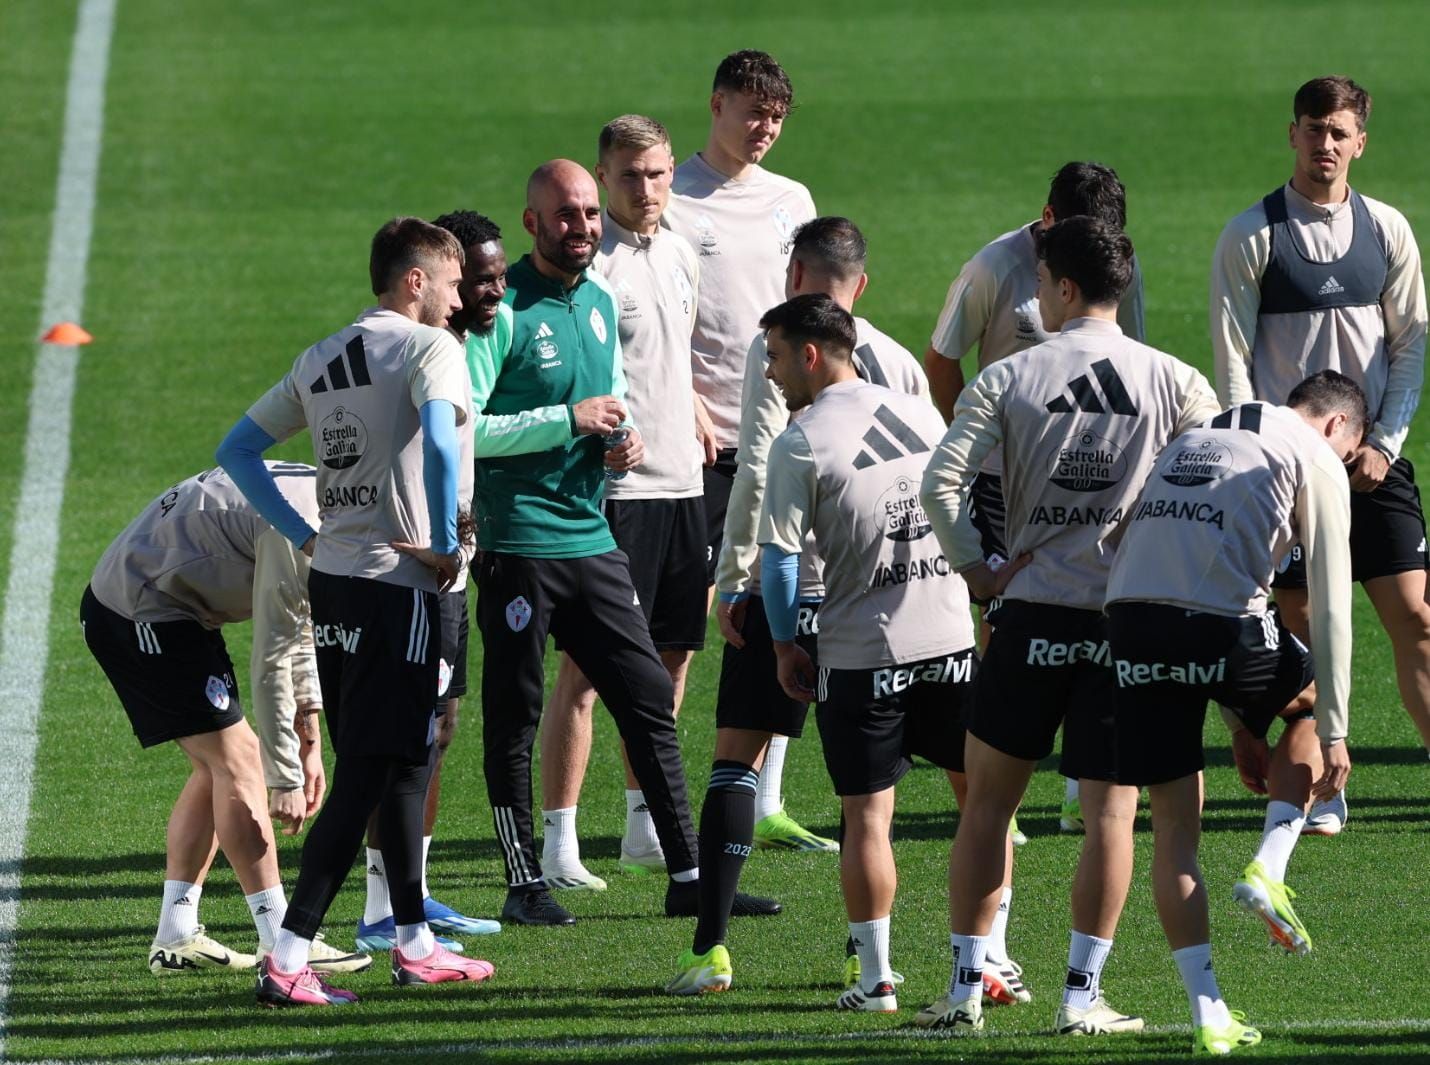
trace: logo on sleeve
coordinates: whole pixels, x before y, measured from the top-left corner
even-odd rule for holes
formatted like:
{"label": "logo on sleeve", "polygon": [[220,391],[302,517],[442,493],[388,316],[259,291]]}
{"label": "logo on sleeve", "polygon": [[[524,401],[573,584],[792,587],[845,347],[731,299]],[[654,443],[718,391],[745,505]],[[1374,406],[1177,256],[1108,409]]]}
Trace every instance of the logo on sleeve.
{"label": "logo on sleeve", "polygon": [[713,220],[708,214],[701,212],[695,217],[695,225],[697,233],[697,240],[700,247],[700,254],[705,256],[721,254],[717,249],[718,240]]}
{"label": "logo on sleeve", "polygon": [[210,675],[207,680],[205,693],[208,700],[218,711],[226,711],[230,705],[230,695],[228,685],[222,678]]}
{"label": "logo on sleeve", "polygon": [[437,693],[439,697],[444,696],[450,687],[453,671],[452,665],[443,656],[439,660],[438,686]]}
{"label": "logo on sleeve", "polygon": [[693,297],[693,290],[691,280],[683,268],[676,266],[672,270],[677,291],[681,300],[682,313],[688,315],[691,310],[691,304]]}
{"label": "logo on sleeve", "polygon": [[776,207],[772,213],[773,224],[780,241],[781,253],[788,256],[792,246],[792,236],[795,225],[792,217],[788,209],[781,205]]}
{"label": "logo on sleeve", "polygon": [[514,632],[520,632],[529,624],[533,611],[528,601],[522,596],[518,596],[506,605],[505,615],[508,626]]}
{"label": "logo on sleeve", "polygon": [[598,341],[604,344],[607,338],[607,329],[605,321],[597,308],[593,307],[589,317],[589,324]]}
{"label": "logo on sleeve", "polygon": [[338,406],[321,422],[319,434],[320,457],[324,466],[333,469],[346,469],[356,464],[362,457],[368,447],[368,433],[362,420],[350,411]]}

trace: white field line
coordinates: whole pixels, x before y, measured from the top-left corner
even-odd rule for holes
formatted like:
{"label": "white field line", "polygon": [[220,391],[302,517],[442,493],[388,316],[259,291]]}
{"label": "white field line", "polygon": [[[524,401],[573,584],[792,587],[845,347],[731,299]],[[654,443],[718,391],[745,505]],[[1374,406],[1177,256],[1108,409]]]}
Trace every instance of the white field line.
{"label": "white field line", "polygon": [[[476,1055],[498,1051],[524,1051],[536,1053],[558,1053],[685,1046],[705,1041],[710,1037],[694,1032],[690,1035],[617,1038],[592,1037],[544,1040],[497,1040],[429,1045],[332,1048],[278,1052],[269,1051],[92,1058],[53,1058],[31,1061],[26,1065],[220,1065],[261,1060],[267,1062],[340,1060],[433,1060],[446,1055]],[[1027,1033],[961,1035],[915,1028],[900,1028],[891,1030],[803,1036],[786,1032],[726,1034],[717,1037],[722,1044],[748,1044],[778,1042],[789,1052],[815,1047],[845,1047],[851,1042],[882,1043],[927,1040],[956,1040],[960,1043],[1002,1042],[1006,1040],[1037,1038]],[[1324,1031],[1387,1032],[1430,1032],[1430,1018],[1379,1019],[1356,1018],[1289,1021],[1260,1025],[1260,1029],[1269,1040],[1281,1033],[1290,1034]],[[1148,1026],[1147,1034],[1192,1035],[1190,1024]],[[1118,1050],[1135,1050],[1137,1042],[1134,1036],[1118,1040]]]}
{"label": "white field line", "polygon": [[[51,597],[70,444],[71,412],[78,358],[75,348],[40,343],[29,402],[29,417],[0,636],[0,790],[0,1062],[6,1058],[7,1013],[20,894],[20,870],[26,836],[39,715],[46,674]],[[54,213],[40,323],[42,330],[59,321],[79,321],[83,308],[104,114],[104,93],[116,0],[81,0],[73,43]]]}

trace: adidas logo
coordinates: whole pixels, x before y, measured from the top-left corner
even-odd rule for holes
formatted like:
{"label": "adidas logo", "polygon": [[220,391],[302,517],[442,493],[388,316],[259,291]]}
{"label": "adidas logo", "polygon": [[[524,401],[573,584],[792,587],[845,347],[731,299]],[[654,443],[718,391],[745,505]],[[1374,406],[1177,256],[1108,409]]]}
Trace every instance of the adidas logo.
{"label": "adidas logo", "polygon": [[851,941],[856,948],[864,946],[864,943],[860,940],[856,938],[852,938]]}
{"label": "adidas logo", "polygon": [[1076,410],[1098,414],[1107,413],[1109,407],[1114,415],[1136,416],[1138,412],[1110,360],[1104,359],[1092,364],[1090,368],[1097,381],[1106,400],[1106,407],[1087,375],[1081,375],[1069,382],[1067,386],[1072,396],[1071,401],[1066,394],[1058,396],[1046,404],[1046,410],[1056,413],[1070,413]]}
{"label": "adidas logo", "polygon": [[326,374],[320,374],[310,386],[310,393],[317,394],[329,391],[329,381],[333,390],[340,390],[358,386],[371,385],[362,336],[358,334],[347,344],[345,351],[347,361],[345,365],[343,354],[338,355],[326,365]]}
{"label": "adidas logo", "polygon": [[1324,296],[1342,293],[1345,291],[1344,287],[1331,275],[1320,288],[1317,293],[1318,296]]}
{"label": "adidas logo", "polygon": [[254,916],[262,916],[270,914],[272,911],[271,907],[266,904],[262,904],[254,912]]}
{"label": "adidas logo", "polygon": [[[902,421],[886,406],[881,404],[874,413],[876,424],[869,427],[862,439],[866,447],[860,450],[853,461],[853,466],[860,471],[883,462],[928,452],[930,448],[913,430]],[[881,425],[888,435],[880,430]]]}
{"label": "adidas logo", "polygon": [[554,335],[554,332],[545,321],[542,321],[535,335],[536,339],[548,338]]}
{"label": "adidas logo", "polygon": [[176,900],[173,905],[178,906],[192,906],[193,904],[190,898],[186,895]]}
{"label": "adidas logo", "polygon": [[1293,823],[1292,819],[1283,819],[1274,823],[1273,828],[1285,828],[1290,827]]}
{"label": "adidas logo", "polygon": [[385,876],[384,871],[375,864],[372,864],[367,869],[367,874],[374,876]]}
{"label": "adidas logo", "polygon": [[643,813],[650,813],[649,806],[643,802],[638,804],[633,812],[638,814]]}
{"label": "adidas logo", "polygon": [[554,827],[555,823],[552,819],[548,818],[544,818],[543,821],[544,826],[549,827]]}

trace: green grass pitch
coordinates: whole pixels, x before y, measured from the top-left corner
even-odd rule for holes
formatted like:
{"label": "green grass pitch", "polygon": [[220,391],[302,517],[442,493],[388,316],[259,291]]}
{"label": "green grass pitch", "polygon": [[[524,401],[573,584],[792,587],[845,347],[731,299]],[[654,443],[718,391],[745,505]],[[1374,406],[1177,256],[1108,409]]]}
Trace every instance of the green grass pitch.
{"label": "green grass pitch", "polygon": [[[364,1002],[340,1012],[258,1013],[246,977],[154,980],[143,963],[158,909],[165,813],[185,774],[176,750],[140,752],[76,625],[78,597],[103,546],[158,489],[208,465],[221,433],[309,345],[365,306],[367,240],[388,216],[476,207],[502,223],[513,259],[528,247],[519,216],[525,175],[552,155],[592,162],[599,125],[622,111],[646,111],[670,125],[679,158],[703,145],[710,74],[721,55],[741,46],[770,49],[792,73],[798,105],[768,164],[807,183],[822,211],[851,215],[869,235],[871,284],[860,311],[921,353],[953,273],[979,245],[1038,212],[1052,171],[1071,158],[1114,164],[1129,188],[1130,229],[1145,272],[1150,340],[1210,371],[1205,305],[1208,261],[1221,224],[1290,174],[1285,132],[1293,88],[1318,73],[1349,72],[1376,94],[1368,150],[1352,174],[1357,188],[1400,207],[1424,238],[1430,227],[1424,148],[1430,129],[1430,11],[1418,2],[1165,4],[1121,2],[724,4],[413,4],[119,0],[84,324],[97,339],[82,355],[7,1035],[13,1061],[260,1060],[695,1062],[796,1061],[1168,1062],[1187,1054],[1186,1001],[1151,908],[1146,823],[1139,825],[1139,869],[1104,983],[1115,1003],[1146,1015],[1151,1034],[1102,1042],[1047,1037],[1065,965],[1068,881],[1079,845],[1055,831],[1059,778],[1038,774],[1020,820],[1032,841],[1018,853],[1011,942],[1035,1001],[989,1014],[987,1039],[925,1038],[907,1025],[948,979],[944,873],[955,814],[941,773],[918,768],[900,788],[893,959],[907,977],[896,1017],[838,1015],[833,1009],[845,931],[834,861],[829,856],[756,854],[745,886],[785,901],[785,916],[732,927],[736,983],[731,993],[688,1002],[659,994],[691,925],[659,918],[661,886],[615,871],[623,811],[611,726],[602,719],[581,819],[588,864],[612,884],[607,895],[565,898],[581,920],[570,930],[511,929],[468,945],[499,968],[490,987],[395,990],[380,967],[348,981]],[[1358,592],[1350,830],[1335,840],[1304,840],[1290,869],[1317,952],[1299,960],[1268,949],[1262,929],[1230,904],[1231,884],[1258,841],[1263,807],[1237,784],[1219,724],[1211,723],[1204,864],[1213,903],[1214,955],[1227,1001],[1262,1026],[1267,1040],[1248,1061],[1430,1061],[1430,932],[1424,884],[1429,767],[1397,698],[1388,645]],[[76,0],[0,6],[0,457],[0,568],[9,556]],[[504,893],[480,769],[480,707],[470,700],[448,765],[431,874],[435,894],[471,914],[493,915]],[[680,727],[696,804],[708,773],[718,638],[696,662]],[[792,747],[785,785],[792,813],[829,833],[838,813],[813,733]],[[204,921],[237,947],[250,943],[249,918],[222,861],[204,895]],[[328,935],[346,941],[361,910],[360,870],[331,909]],[[1407,454],[1425,460],[1430,422],[1421,417]],[[298,846],[284,840],[282,861],[291,887]],[[247,660],[247,632],[229,635],[235,661]]]}

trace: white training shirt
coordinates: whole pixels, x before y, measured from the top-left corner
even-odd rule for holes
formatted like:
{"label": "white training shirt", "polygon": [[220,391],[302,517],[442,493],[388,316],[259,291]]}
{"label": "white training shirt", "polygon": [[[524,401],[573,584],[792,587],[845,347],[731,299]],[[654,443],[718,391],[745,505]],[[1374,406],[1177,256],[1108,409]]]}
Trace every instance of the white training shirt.
{"label": "white training shirt", "polygon": [[699,255],[701,282],[699,308],[692,343],[693,382],[714,425],[719,448],[733,448],[737,445],[744,355],[764,313],[785,301],[784,284],[794,229],[817,216],[809,191],[800,183],[755,166],[744,179],[736,181],[713,169],[697,152],[676,168],[670,202],[661,222],[691,243]]}
{"label": "white training shirt", "polygon": [[603,275],[614,291],[619,317],[618,327],[628,391],[625,398],[632,423],[640,427],[646,450],[646,461],[623,478],[606,482],[607,499],[670,499],[702,496],[704,454],[697,436],[690,352],[698,305],[700,266],[692,246],[682,237],[663,227],[651,236],[638,235],[618,224],[608,211],[604,214],[602,244],[592,268]]}
{"label": "white training shirt", "polygon": [[[1428,311],[1420,255],[1409,224],[1398,210],[1368,197],[1362,197],[1388,254],[1386,283],[1379,306],[1344,307],[1301,314],[1260,315],[1261,281],[1271,256],[1271,232],[1261,200],[1231,220],[1220,235],[1212,263],[1210,303],[1211,333],[1219,395],[1227,406],[1258,399],[1275,404],[1284,403],[1292,389],[1309,375],[1330,368],[1353,378],[1365,391],[1372,422],[1366,440],[1393,458],[1400,455],[1418,404],[1423,375]],[[1304,197],[1288,184],[1284,187],[1288,221],[1302,250],[1314,261],[1329,262],[1346,255],[1354,235],[1350,197],[1340,204],[1319,205]]]}
{"label": "white training shirt", "polygon": [[310,347],[295,362],[291,371],[249,409],[248,416],[278,442],[309,427],[318,464],[318,497],[321,519],[312,568],[331,575],[367,578],[436,592],[437,578],[434,570],[388,546],[393,541],[429,544],[430,528],[423,477],[423,440],[419,410],[429,400],[444,400],[456,407],[461,467],[472,467],[472,386],[461,347],[449,331],[423,325],[395,311],[371,307],[348,327]]}

